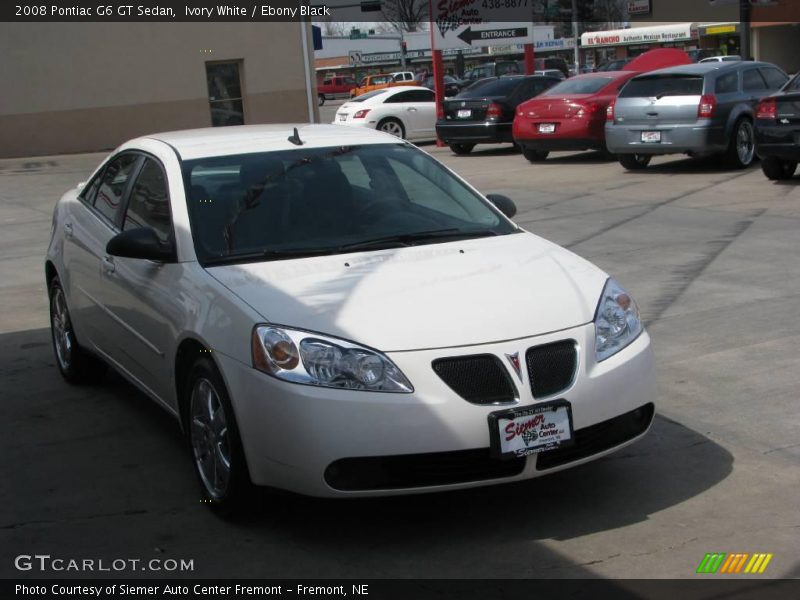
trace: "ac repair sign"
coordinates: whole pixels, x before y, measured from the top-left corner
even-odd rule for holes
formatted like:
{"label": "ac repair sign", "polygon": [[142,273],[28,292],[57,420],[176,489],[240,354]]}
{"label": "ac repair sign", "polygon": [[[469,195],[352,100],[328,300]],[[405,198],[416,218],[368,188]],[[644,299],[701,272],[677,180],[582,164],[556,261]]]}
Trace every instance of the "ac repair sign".
{"label": "ac repair sign", "polygon": [[[496,3],[485,0],[431,0],[432,27],[434,32],[434,46],[437,50],[481,47],[498,44],[521,43],[532,43],[531,8],[530,0],[504,0]],[[495,8],[494,4],[501,5]]]}

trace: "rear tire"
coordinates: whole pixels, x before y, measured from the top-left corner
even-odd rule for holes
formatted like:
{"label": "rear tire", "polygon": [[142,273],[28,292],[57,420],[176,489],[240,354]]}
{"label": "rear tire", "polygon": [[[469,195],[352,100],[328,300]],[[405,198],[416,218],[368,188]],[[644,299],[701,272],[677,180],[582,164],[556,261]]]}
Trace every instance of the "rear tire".
{"label": "rear tire", "polygon": [[185,388],[187,407],[186,430],[193,466],[200,485],[202,502],[207,503],[215,514],[224,518],[244,516],[251,513],[257,507],[258,489],[251,482],[234,413],[225,384],[213,360],[205,355],[196,360],[190,369]]}
{"label": "rear tire", "polygon": [[620,164],[627,170],[642,170],[647,168],[652,158],[650,155],[638,154],[621,154],[616,156]]}
{"label": "rear tire", "polygon": [[761,160],[761,168],[766,177],[771,180],[785,180],[793,177],[797,167],[797,162],[768,157]]}
{"label": "rear tire", "polygon": [[470,153],[476,144],[454,143],[449,145],[452,152],[458,155],[465,155]]}
{"label": "rear tire", "polygon": [[402,139],[405,139],[405,129],[402,123],[398,119],[392,118],[385,118],[378,123],[376,129],[383,132],[388,133]]}
{"label": "rear tire", "polygon": [[728,148],[725,154],[725,162],[730,166],[737,169],[742,169],[751,165],[755,158],[755,136],[752,122],[746,118],[741,118],[734,126]]}
{"label": "rear tire", "polygon": [[57,276],[51,279],[48,288],[50,304],[51,338],[58,368],[65,380],[72,384],[92,383],[101,380],[107,371],[107,365],[80,346],[75,335],[66,301],[66,295]]}
{"label": "rear tire", "polygon": [[535,150],[536,149],[523,148],[522,152],[524,156],[529,162],[533,163],[542,162],[546,160],[549,155],[549,151]]}

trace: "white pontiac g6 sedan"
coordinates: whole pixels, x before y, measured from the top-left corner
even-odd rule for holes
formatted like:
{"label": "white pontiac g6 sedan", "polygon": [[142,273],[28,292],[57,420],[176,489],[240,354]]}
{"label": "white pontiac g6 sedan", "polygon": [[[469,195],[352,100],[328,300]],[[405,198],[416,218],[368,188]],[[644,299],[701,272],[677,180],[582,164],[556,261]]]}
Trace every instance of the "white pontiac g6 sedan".
{"label": "white pontiac g6 sedan", "polygon": [[45,268],[50,301],[53,344],[60,372],[70,383],[91,382],[111,366],[176,418],[189,442],[191,457],[204,497],[218,513],[229,514],[245,508],[256,486],[268,486],[316,496],[342,497],[425,492],[503,483],[540,476],[603,456],[642,437],[653,421],[655,388],[652,352],[634,300],[612,279],[587,261],[513,224],[514,202],[501,195],[484,196],[426,153],[397,138],[379,132],[322,125],[293,127],[272,125],[182,131],[141,137],[117,148],[82,185],[65,193],[56,206]]}

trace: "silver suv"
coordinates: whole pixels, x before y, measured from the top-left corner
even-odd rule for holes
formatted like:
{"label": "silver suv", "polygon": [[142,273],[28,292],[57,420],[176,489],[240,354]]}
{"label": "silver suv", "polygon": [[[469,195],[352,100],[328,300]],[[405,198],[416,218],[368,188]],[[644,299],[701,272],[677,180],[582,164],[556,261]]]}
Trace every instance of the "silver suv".
{"label": "silver suv", "polygon": [[722,154],[732,167],[745,168],[755,159],[753,122],[756,105],[760,99],[780,89],[789,77],[775,65],[761,62],[744,61],[705,63],[666,68],[634,77],[623,87],[614,103],[609,107],[605,133],[608,150],[617,155],[620,163],[629,170],[646,168],[653,155],[686,153],[691,156]]}

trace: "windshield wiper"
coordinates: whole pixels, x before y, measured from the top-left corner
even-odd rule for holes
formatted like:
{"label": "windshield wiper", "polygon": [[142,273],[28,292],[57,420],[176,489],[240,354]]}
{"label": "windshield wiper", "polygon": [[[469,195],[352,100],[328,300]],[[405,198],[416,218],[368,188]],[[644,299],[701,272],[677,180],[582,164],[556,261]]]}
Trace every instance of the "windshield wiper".
{"label": "windshield wiper", "polygon": [[414,242],[426,240],[437,239],[459,238],[463,239],[494,236],[499,235],[495,232],[490,230],[470,231],[464,231],[457,228],[449,228],[444,229],[398,234],[342,245],[337,248],[338,251],[348,251],[357,250],[387,246],[398,246],[402,247],[415,245]]}
{"label": "windshield wiper", "polygon": [[286,248],[284,249],[269,249],[258,252],[217,256],[210,257],[205,260],[206,265],[219,265],[240,262],[251,262],[263,260],[277,260],[299,258],[326,255],[332,254],[336,252],[336,248]]}

